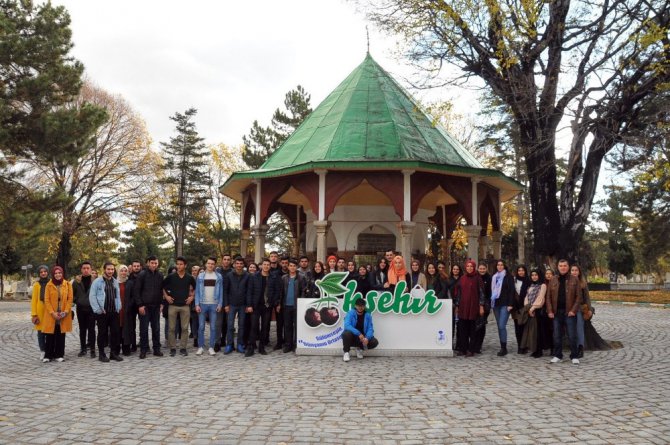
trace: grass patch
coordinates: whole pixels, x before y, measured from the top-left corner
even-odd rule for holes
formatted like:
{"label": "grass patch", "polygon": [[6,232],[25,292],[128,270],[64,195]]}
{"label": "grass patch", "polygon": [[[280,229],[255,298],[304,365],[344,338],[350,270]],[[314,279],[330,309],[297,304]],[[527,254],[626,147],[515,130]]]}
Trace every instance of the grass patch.
{"label": "grass patch", "polygon": [[654,291],[591,291],[590,294],[591,299],[595,301],[611,301],[634,302],[640,302],[666,304],[670,303],[670,291],[666,290],[658,290]]}

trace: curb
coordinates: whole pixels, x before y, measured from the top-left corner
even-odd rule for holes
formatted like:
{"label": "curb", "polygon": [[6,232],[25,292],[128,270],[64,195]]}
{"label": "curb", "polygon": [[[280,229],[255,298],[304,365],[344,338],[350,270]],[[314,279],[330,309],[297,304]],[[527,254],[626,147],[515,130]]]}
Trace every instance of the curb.
{"label": "curb", "polygon": [[611,301],[607,300],[603,301],[598,300],[594,300],[593,303],[608,305],[618,305],[631,306],[650,307],[659,308],[670,309],[670,303],[659,303],[641,302],[637,302],[615,301],[617,300]]}

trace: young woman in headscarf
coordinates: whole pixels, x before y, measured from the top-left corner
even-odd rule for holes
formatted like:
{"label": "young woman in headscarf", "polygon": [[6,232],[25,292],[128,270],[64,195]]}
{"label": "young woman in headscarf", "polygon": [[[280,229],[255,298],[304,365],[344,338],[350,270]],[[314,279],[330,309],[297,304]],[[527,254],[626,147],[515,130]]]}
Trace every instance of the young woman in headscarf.
{"label": "young woman in headscarf", "polygon": [[544,307],[547,286],[544,282],[543,275],[539,269],[535,269],[531,271],[529,284],[524,299],[524,307],[528,307],[528,319],[523,326],[522,338],[520,344],[521,348],[532,352],[531,357],[538,358],[542,356],[542,348],[544,332],[544,320],[541,315]]}
{"label": "young woman in headscarf", "polygon": [[410,274],[411,280],[409,286],[410,290],[418,285],[425,290],[427,289],[427,283],[426,276],[420,270],[420,262],[417,260],[411,260],[411,266]]}
{"label": "young woman in headscarf", "polygon": [[389,266],[388,279],[389,285],[389,289],[393,292],[398,283],[405,280],[407,286],[406,289],[409,293],[409,286],[411,282],[411,278],[406,268],[405,261],[402,256],[398,255],[393,258],[393,260]]}
{"label": "young woman in headscarf", "polygon": [[[121,304],[121,308],[119,312],[119,321],[120,331],[123,332],[125,318],[126,308],[130,306],[132,297],[129,292],[126,292],[126,285],[128,280],[129,270],[127,266],[121,265],[118,269],[118,280],[120,292]],[[124,356],[130,356],[131,344],[124,344],[123,340],[126,336],[120,334],[121,346],[121,351]]]}
{"label": "young woman in headscarf", "polygon": [[45,336],[42,330],[45,314],[45,299],[46,287],[49,281],[49,271],[47,265],[42,265],[38,267],[38,281],[34,283],[31,301],[31,320],[37,333],[38,345],[40,352],[40,360],[43,360],[45,356]]}
{"label": "young woman in headscarf", "polygon": [[496,262],[496,271],[491,280],[491,309],[494,313],[497,325],[501,348],[497,355],[501,357],[507,355],[507,323],[513,307],[515,292],[514,278],[508,271],[504,261],[501,259]]}
{"label": "young woman in headscarf", "polygon": [[52,270],[52,278],[47,284],[45,294],[45,313],[43,325],[43,331],[46,337],[45,346],[45,356],[42,362],[48,362],[52,360],[60,362],[64,361],[65,339],[65,334],[72,331],[72,318],[70,314],[72,308],[73,296],[73,291],[71,283],[64,279],[63,269],[59,266],[55,266]]}
{"label": "young woman in headscarf", "polygon": [[328,274],[332,272],[336,271],[337,260],[338,260],[336,256],[335,255],[331,255],[327,257],[326,265],[325,274]]}
{"label": "young woman in headscarf", "polygon": [[529,351],[525,348],[521,347],[521,342],[524,330],[524,325],[520,323],[521,317],[521,313],[524,307],[524,302],[528,288],[530,284],[530,280],[527,267],[524,265],[517,265],[514,281],[515,285],[515,294],[512,314],[514,322],[516,339],[518,348],[517,353],[520,354],[524,354]]}
{"label": "young woman in headscarf", "polygon": [[485,301],[483,283],[476,269],[476,264],[473,260],[466,261],[465,272],[453,289],[455,313],[458,317],[457,355],[469,357],[472,357],[476,351],[475,323],[477,318],[484,314],[484,307]]}
{"label": "young woman in headscarf", "polygon": [[389,289],[390,285],[388,281],[388,267],[387,260],[383,257],[381,257],[378,262],[376,269],[372,272],[371,277],[371,287],[373,290],[382,291]]}

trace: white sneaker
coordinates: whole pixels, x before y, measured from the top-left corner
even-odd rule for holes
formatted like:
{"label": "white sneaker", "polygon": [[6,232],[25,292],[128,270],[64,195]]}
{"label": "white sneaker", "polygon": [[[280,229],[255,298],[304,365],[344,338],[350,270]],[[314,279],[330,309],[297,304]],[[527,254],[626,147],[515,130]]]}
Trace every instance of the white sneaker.
{"label": "white sneaker", "polygon": [[45,357],[45,352],[41,352],[40,355],[40,360],[43,360]]}
{"label": "white sneaker", "polygon": [[363,351],[361,349],[357,349],[356,351],[356,355],[358,359],[362,359],[364,358]]}
{"label": "white sneaker", "polygon": [[198,349],[196,353],[196,355],[200,355],[199,356],[203,354],[203,348],[202,347],[198,348]]}
{"label": "white sneaker", "polygon": [[573,358],[572,360],[572,364],[575,365],[579,365],[580,363],[580,362],[577,358]]}
{"label": "white sneaker", "polygon": [[350,356],[349,352],[345,352],[343,356],[343,361],[346,362],[350,361]]}
{"label": "white sneaker", "polygon": [[64,360],[64,358],[62,357],[56,358],[56,361],[59,362],[63,362]]}
{"label": "white sneaker", "polygon": [[51,360],[47,358],[43,358],[42,361],[42,363],[49,363],[50,361]]}
{"label": "white sneaker", "polygon": [[208,352],[210,356],[214,356],[216,353],[213,348],[210,347],[208,350]]}
{"label": "white sneaker", "polygon": [[553,357],[550,361],[550,363],[554,364],[557,363],[561,362],[563,360],[557,357]]}

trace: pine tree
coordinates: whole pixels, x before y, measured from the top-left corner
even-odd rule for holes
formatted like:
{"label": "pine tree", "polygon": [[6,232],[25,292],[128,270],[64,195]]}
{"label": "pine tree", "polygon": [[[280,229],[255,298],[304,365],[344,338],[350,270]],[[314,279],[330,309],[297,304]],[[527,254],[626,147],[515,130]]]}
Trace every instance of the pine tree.
{"label": "pine tree", "polygon": [[169,224],[173,228],[176,256],[183,255],[184,242],[187,232],[196,222],[195,216],[206,203],[207,197],[207,189],[211,183],[207,170],[207,148],[197,131],[193,118],[197,112],[193,107],[182,113],[176,113],[170,119],[176,122],[176,136],[172,137],[168,143],[161,143],[165,154],[164,177],[160,181],[167,189],[169,204],[167,208],[162,210],[161,219]]}
{"label": "pine tree", "polygon": [[616,274],[630,275],[633,272],[635,264],[635,258],[629,241],[628,224],[624,214],[624,208],[622,195],[622,191],[619,187],[606,187],[610,193],[606,201],[608,209],[602,215],[602,219],[607,226],[609,235],[608,240],[608,266],[610,270]]}
{"label": "pine tree", "polygon": [[310,104],[311,97],[302,86],[298,85],[295,89],[286,93],[284,103],[285,111],[277,108],[273,114],[271,126],[263,127],[255,119],[248,135],[242,136],[246,149],[243,153],[243,161],[252,169],[258,169],[267,159],[297,128],[312,111]]}

